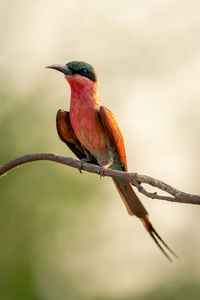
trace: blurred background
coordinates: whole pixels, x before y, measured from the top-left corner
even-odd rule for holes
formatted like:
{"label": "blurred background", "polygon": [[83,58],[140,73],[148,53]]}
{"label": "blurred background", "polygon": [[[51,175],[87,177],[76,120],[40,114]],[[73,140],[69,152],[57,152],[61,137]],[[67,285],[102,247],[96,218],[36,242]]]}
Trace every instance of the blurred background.
{"label": "blurred background", "polygon": [[[21,155],[36,152],[50,152],[73,156],[64,144],[58,140],[55,125],[55,116],[58,108],[69,108],[70,89],[61,74],[44,68],[47,64],[66,63],[72,60],[84,60],[94,65],[98,73],[100,94],[104,105],[112,110],[117,119],[125,138],[129,170],[160,179],[183,191],[200,194],[199,159],[200,135],[199,117],[200,113],[200,34],[199,1],[166,0],[162,1],[104,0],[16,1],[0,0],[0,156],[0,164]],[[84,172],[81,176],[77,170],[50,162],[43,161],[27,164],[10,172],[0,180],[0,299],[4,300],[111,299],[121,300],[128,299],[200,299],[200,206],[172,203],[140,197],[151,214],[151,220],[160,234],[181,259],[170,264],[160,252],[137,219],[129,216],[110,178],[103,178]]]}

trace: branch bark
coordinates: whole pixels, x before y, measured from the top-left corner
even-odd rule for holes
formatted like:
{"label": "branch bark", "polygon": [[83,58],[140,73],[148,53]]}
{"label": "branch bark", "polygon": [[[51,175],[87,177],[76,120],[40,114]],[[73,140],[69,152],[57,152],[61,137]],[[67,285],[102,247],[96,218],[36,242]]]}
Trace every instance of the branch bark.
{"label": "branch bark", "polygon": [[[126,180],[132,183],[138,190],[141,193],[152,199],[156,199],[170,201],[174,202],[200,205],[200,195],[196,195],[183,192],[167,184],[160,180],[152,178],[152,177],[135,173],[117,171],[115,170],[109,169],[104,172],[104,176],[113,177]],[[81,165],[79,161],[75,159],[68,157],[56,154],[50,153],[34,153],[30,154],[16,158],[0,166],[0,176],[2,176],[12,169],[17,167],[23,164],[35,161],[43,160],[47,160],[52,161],[66,165],[75,168],[79,169]],[[92,173],[99,174],[101,169],[99,166],[93,164],[87,163],[82,163],[82,170]],[[155,192],[156,193],[151,193],[146,190],[141,184],[147,184],[157,188],[169,194],[170,196],[159,195]]]}

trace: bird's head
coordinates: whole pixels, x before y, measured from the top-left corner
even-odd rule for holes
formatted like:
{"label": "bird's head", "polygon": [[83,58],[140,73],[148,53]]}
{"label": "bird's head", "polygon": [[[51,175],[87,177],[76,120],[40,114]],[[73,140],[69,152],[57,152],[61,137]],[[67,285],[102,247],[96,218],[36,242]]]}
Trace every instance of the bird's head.
{"label": "bird's head", "polygon": [[66,80],[68,81],[71,86],[80,86],[96,85],[97,81],[97,76],[95,70],[93,66],[85,62],[81,61],[73,61],[63,65],[56,64],[47,66],[47,68],[49,68],[62,72],[65,76]]}

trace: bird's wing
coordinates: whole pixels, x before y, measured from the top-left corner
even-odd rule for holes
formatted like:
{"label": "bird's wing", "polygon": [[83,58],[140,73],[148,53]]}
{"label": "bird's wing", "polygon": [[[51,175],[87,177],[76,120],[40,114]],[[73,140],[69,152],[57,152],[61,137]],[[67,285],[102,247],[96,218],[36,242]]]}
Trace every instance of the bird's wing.
{"label": "bird's wing", "polygon": [[[81,144],[77,138],[73,129],[70,122],[69,116],[69,112],[61,109],[57,112],[56,119],[56,125],[58,134],[60,138],[70,149],[79,159],[82,159],[86,157],[86,155],[84,151],[84,147]],[[91,163],[96,163],[96,159],[92,158]]]}
{"label": "bird's wing", "polygon": [[111,111],[104,106],[101,106],[99,112],[100,118],[106,131],[107,131],[110,137],[110,138],[114,144],[120,160],[123,165],[125,171],[127,171],[127,165],[125,147],[124,140],[120,129],[116,120],[114,116]]}

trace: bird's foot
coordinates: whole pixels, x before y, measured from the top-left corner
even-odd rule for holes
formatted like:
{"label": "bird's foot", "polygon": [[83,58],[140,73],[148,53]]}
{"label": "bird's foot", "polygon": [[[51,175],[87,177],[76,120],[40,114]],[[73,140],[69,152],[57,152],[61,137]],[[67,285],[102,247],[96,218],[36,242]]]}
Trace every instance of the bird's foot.
{"label": "bird's foot", "polygon": [[82,173],[82,167],[85,162],[90,162],[92,159],[92,157],[90,153],[82,146],[84,152],[86,156],[86,157],[81,159],[80,162],[80,166],[78,168],[79,172]]}
{"label": "bird's foot", "polygon": [[105,169],[104,167],[100,167],[99,174],[101,179],[104,175]]}
{"label": "bird's foot", "polygon": [[103,166],[101,166],[99,172],[100,178],[104,177],[104,171],[105,173],[106,169],[107,171],[110,166],[110,164]]}
{"label": "bird's foot", "polygon": [[78,167],[79,172],[82,173],[83,164],[86,162],[87,162],[91,161],[87,158],[84,158],[79,161],[80,163],[80,165]]}
{"label": "bird's foot", "polygon": [[107,164],[100,166],[100,168],[99,173],[101,179],[104,175],[104,173],[107,169],[108,171],[108,169],[113,163],[113,158],[111,155],[111,157]]}

